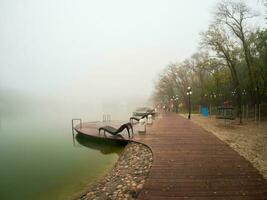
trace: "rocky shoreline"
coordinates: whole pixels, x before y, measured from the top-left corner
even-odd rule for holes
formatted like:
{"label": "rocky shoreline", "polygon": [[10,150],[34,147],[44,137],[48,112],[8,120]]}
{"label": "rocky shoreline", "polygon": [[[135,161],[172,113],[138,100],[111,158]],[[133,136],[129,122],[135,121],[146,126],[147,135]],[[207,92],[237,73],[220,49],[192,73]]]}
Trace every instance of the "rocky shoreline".
{"label": "rocky shoreline", "polygon": [[109,174],[101,180],[95,184],[91,186],[87,192],[77,200],[80,200],[127,200],[136,199],[138,195],[142,189],[149,172],[152,165],[153,160],[153,156],[151,150],[145,145],[133,142],[130,142],[125,148],[115,165]]}

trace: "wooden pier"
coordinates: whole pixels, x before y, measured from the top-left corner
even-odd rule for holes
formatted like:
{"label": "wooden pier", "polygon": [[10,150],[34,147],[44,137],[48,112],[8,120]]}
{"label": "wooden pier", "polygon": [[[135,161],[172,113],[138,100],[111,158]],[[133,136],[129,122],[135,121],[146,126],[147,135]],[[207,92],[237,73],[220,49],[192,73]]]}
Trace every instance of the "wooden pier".
{"label": "wooden pier", "polygon": [[[151,170],[143,189],[137,199],[148,200],[169,200],[180,199],[209,200],[213,199],[224,200],[267,200],[267,182],[252,165],[252,164],[226,144],[215,136],[189,120],[182,117],[176,114],[164,114],[162,118],[155,121],[153,125],[147,128],[147,134],[136,134],[132,140],[146,145],[153,151],[153,162]],[[89,134],[93,127],[76,128],[77,131],[84,134]],[[98,136],[95,133],[95,137],[104,137]],[[129,140],[126,136],[124,139]]]}
{"label": "wooden pier", "polygon": [[133,138],[129,138],[127,133],[126,130],[122,132],[122,134],[115,136],[111,134],[107,133],[106,134],[100,133],[99,132],[99,128],[102,126],[107,126],[107,125],[111,126],[115,128],[119,128],[121,124],[126,123],[126,121],[115,121],[103,122],[98,121],[94,122],[88,122],[80,124],[75,127],[76,132],[86,135],[90,137],[108,140],[119,141],[129,141]]}

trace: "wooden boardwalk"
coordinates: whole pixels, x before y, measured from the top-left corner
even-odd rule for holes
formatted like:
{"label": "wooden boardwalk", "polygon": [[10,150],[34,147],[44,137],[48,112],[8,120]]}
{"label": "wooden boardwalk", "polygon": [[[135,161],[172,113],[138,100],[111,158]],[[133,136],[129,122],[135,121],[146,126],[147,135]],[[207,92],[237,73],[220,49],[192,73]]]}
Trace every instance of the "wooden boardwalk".
{"label": "wooden boardwalk", "polygon": [[156,120],[154,124],[148,128],[147,133],[142,135],[135,135],[134,141],[143,143],[150,147],[153,153],[153,162],[151,171],[146,181],[143,189],[137,199],[144,200],[164,200],[183,199],[206,200],[214,199],[223,200],[267,200],[267,183],[255,168],[247,161],[225,143],[220,140],[215,136],[189,120],[175,114],[164,114],[163,118]]}
{"label": "wooden boardwalk", "polygon": [[137,199],[147,200],[148,199],[158,200],[187,199],[201,200],[218,199],[232,200],[241,199],[252,199],[254,200],[267,199],[267,183],[254,167],[246,160],[226,144],[220,140],[215,136],[189,120],[174,114],[167,114],[150,127],[145,135],[139,135],[134,139],[149,146],[152,150],[154,159],[151,171],[142,191]]}

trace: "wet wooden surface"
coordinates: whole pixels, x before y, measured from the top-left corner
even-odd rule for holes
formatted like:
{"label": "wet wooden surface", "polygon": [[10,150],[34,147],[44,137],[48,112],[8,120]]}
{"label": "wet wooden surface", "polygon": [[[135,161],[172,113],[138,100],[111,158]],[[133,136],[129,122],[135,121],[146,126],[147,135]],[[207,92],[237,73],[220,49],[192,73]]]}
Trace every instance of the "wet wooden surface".
{"label": "wet wooden surface", "polygon": [[153,164],[148,178],[138,198],[139,199],[167,200],[168,199],[206,199],[267,199],[267,183],[254,167],[246,160],[226,144],[220,140],[215,136],[189,120],[175,114],[166,114],[150,127],[145,135],[137,135],[134,140],[144,143],[150,147],[153,153]]}
{"label": "wet wooden surface", "polygon": [[203,200],[216,199],[235,200],[239,199],[245,200],[249,199],[254,200],[260,200],[267,199],[267,183],[255,168],[246,159],[241,156],[226,144],[213,135],[191,121],[175,114],[164,114],[161,118],[155,121],[153,125],[148,127],[146,134],[136,134],[132,140],[143,143],[150,147],[153,153],[153,162],[151,171],[146,181],[143,189],[139,195],[138,199],[146,200],[150,199],[157,200],[189,199]]}
{"label": "wet wooden surface", "polygon": [[129,121],[114,121],[104,122],[97,121],[93,122],[89,122],[83,123],[81,127],[79,124],[75,126],[75,130],[79,133],[96,138],[101,138],[111,140],[121,140],[125,141],[132,140],[132,138],[129,138],[128,135],[127,131],[125,130],[121,133],[118,135],[113,135],[107,132],[104,135],[103,130],[100,134],[98,129],[101,127],[106,126],[111,126],[117,129],[118,128],[124,123],[126,123]]}

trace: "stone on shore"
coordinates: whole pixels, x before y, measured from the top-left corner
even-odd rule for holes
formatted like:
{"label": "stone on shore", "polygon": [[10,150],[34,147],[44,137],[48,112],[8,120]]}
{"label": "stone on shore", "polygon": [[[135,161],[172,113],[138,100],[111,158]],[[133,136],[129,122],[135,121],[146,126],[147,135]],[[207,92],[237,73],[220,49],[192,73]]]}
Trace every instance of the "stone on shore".
{"label": "stone on shore", "polygon": [[129,200],[136,199],[138,195],[141,191],[147,177],[152,164],[153,158],[152,153],[150,149],[144,145],[138,143],[132,142],[127,145],[122,153],[119,158],[117,162],[109,174],[105,178],[89,188],[87,192],[81,197],[77,200],[106,200],[104,199],[113,200]]}

